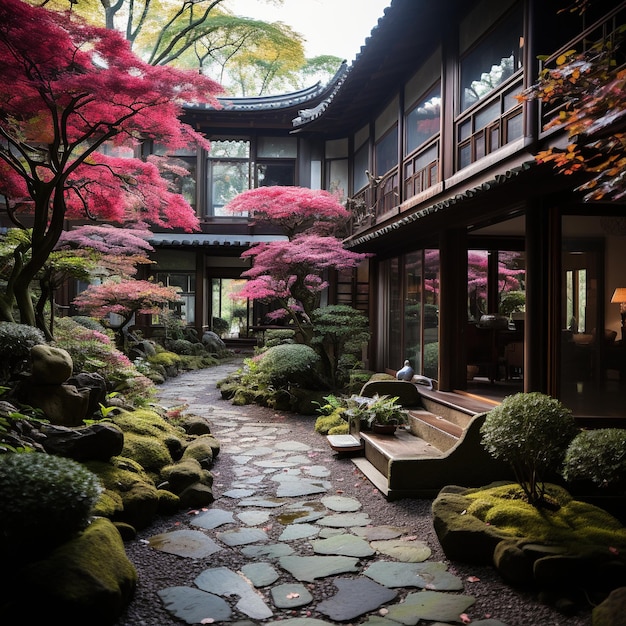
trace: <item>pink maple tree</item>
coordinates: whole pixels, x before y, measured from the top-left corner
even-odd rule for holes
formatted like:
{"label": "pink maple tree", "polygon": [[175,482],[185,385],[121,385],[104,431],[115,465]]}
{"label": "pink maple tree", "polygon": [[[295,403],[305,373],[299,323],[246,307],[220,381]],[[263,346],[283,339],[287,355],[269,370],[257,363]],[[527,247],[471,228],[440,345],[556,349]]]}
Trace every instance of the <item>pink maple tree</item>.
{"label": "pink maple tree", "polygon": [[[74,299],[74,303],[80,311],[99,319],[104,326],[114,330],[120,342],[123,330],[132,319],[135,314],[160,314],[164,306],[181,301],[177,288],[164,286],[150,281],[127,279],[116,280],[110,279],[98,285],[91,285]],[[116,325],[111,321],[110,314],[118,315],[121,319]]]}
{"label": "pink maple tree", "polygon": [[290,240],[261,243],[254,246],[242,253],[242,258],[252,258],[253,267],[241,274],[250,279],[236,295],[239,298],[246,298],[268,302],[279,302],[280,308],[270,314],[273,318],[289,317],[306,338],[305,326],[311,326],[311,312],[319,306],[321,292],[329,285],[324,277],[327,270],[356,268],[369,255],[346,250],[338,238],[311,234],[301,234]]}
{"label": "pink maple tree", "polygon": [[128,225],[139,223],[190,231],[197,228],[197,219],[188,203],[162,178],[155,162],[106,154],[108,146],[133,146],[150,139],[175,149],[192,143],[208,148],[206,140],[178,119],[182,103],[216,103],[215,96],[221,89],[215,82],[194,72],[148,65],[135,56],[122,36],[114,31],[90,26],[70,14],[59,14],[15,0],[4,0],[0,5],[0,191],[8,219],[18,228],[32,227],[31,247],[17,249],[12,272],[0,295],[0,319],[13,321],[13,306],[17,306],[22,324],[37,324],[29,288],[58,242],[67,219],[114,221]]}
{"label": "pink maple tree", "polygon": [[303,233],[325,235],[333,235],[344,226],[350,216],[350,212],[338,201],[337,196],[324,190],[314,190],[302,187],[284,186],[269,186],[248,190],[238,195],[225,206],[229,213],[248,215],[256,222],[270,223],[281,228],[289,240]]}

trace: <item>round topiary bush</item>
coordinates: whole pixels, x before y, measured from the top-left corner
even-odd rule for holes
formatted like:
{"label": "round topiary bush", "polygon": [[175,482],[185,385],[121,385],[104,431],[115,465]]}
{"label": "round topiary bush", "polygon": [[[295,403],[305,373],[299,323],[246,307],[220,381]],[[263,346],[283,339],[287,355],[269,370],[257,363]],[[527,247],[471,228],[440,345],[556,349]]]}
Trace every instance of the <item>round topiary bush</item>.
{"label": "round topiary bush", "polygon": [[578,431],[570,410],[555,398],[536,392],[515,394],[507,397],[500,404],[489,411],[481,428],[482,443],[491,456],[509,463],[529,502],[535,505],[545,505],[543,479],[550,472],[556,472],[560,469],[566,450]]}
{"label": "round topiary bush", "polygon": [[307,388],[307,383],[313,382],[314,367],[318,364],[320,357],[311,347],[301,344],[282,344],[270,348],[262,354],[258,362],[259,374],[267,380],[269,384],[278,387],[290,384],[301,384]]}
{"label": "round topiary bush", "polygon": [[74,460],[42,453],[9,453],[0,456],[0,553],[7,556],[33,557],[49,551],[67,541],[86,528],[89,523],[93,508],[102,490],[99,480],[96,475]]}
{"label": "round topiary bush", "polygon": [[562,474],[565,479],[569,482],[580,480],[589,481],[601,487],[615,487],[623,490],[626,483],[626,429],[606,428],[593,430],[584,430],[578,433],[570,443],[565,455]]}
{"label": "round topiary bush", "polygon": [[42,331],[32,326],[11,322],[0,322],[0,383],[4,383],[19,373],[28,369],[30,351],[33,346],[45,344],[46,340]]}

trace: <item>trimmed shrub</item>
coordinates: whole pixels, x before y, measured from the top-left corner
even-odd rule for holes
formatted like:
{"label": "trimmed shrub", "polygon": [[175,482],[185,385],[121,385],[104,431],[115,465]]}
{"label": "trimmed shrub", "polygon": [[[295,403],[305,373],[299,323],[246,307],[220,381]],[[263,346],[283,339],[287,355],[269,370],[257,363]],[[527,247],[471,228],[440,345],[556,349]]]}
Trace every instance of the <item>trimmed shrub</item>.
{"label": "trimmed shrub", "polygon": [[6,382],[12,377],[28,369],[30,352],[31,348],[36,345],[45,344],[46,340],[43,332],[32,326],[11,322],[0,322],[0,383]]}
{"label": "trimmed shrub", "polygon": [[538,506],[547,504],[544,499],[544,477],[550,472],[556,472],[561,466],[566,450],[578,431],[570,410],[557,400],[538,392],[516,394],[506,397],[500,404],[489,411],[481,428],[482,444],[493,458],[502,460],[510,464],[519,483],[531,504]]}
{"label": "trimmed shrub", "polygon": [[38,556],[40,551],[47,552],[67,541],[87,527],[95,504],[102,490],[99,479],[81,464],[68,458],[34,452],[21,454],[9,453],[0,456],[0,549],[3,554],[21,557],[25,554],[30,557]]}
{"label": "trimmed shrub", "polygon": [[313,372],[320,359],[319,355],[311,347],[301,344],[284,344],[270,348],[261,355],[258,362],[258,369],[261,376],[266,379],[268,384],[275,386],[285,386],[291,384],[305,384],[311,381]]}
{"label": "trimmed shrub", "polygon": [[566,451],[563,467],[562,474],[567,481],[588,480],[601,487],[608,487],[619,484],[623,488],[626,482],[626,429],[606,428],[593,430],[583,430],[574,437]]}

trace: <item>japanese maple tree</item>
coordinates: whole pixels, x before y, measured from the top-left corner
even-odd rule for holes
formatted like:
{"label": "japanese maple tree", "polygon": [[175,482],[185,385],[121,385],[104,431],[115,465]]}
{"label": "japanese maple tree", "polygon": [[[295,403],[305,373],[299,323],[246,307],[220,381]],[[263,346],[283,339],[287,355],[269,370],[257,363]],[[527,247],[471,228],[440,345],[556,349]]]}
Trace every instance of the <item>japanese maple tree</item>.
{"label": "japanese maple tree", "polygon": [[175,149],[192,143],[208,148],[206,140],[178,119],[182,103],[216,103],[215,96],[221,88],[213,81],[196,73],[145,64],[131,52],[128,42],[115,31],[93,27],[68,16],[32,6],[18,0],[4,0],[0,5],[0,190],[8,219],[18,228],[33,228],[30,246],[16,248],[12,270],[0,293],[0,319],[11,321],[13,305],[17,307],[21,323],[36,325],[30,287],[58,242],[67,220],[87,219],[117,222],[130,226],[137,223],[191,231],[197,228],[197,219],[188,203],[170,188],[155,162],[115,156],[106,152],[109,146],[134,145],[150,139]]}
{"label": "japanese maple tree", "polygon": [[226,205],[226,210],[234,214],[250,215],[255,222],[270,223],[280,227],[289,240],[302,233],[324,235],[333,235],[341,232],[350,216],[350,212],[338,201],[336,196],[324,190],[313,190],[308,188],[288,186],[268,186],[249,190],[238,195]]}
{"label": "japanese maple tree", "polygon": [[[130,279],[109,279],[98,285],[92,284],[74,299],[74,303],[80,311],[99,319],[104,326],[112,329],[116,334],[118,345],[122,347],[123,330],[136,314],[160,314],[164,306],[181,301],[177,288],[164,286],[150,281]],[[113,323],[110,317],[111,313],[120,316],[119,323]]]}
{"label": "japanese maple tree", "polygon": [[240,298],[246,298],[268,302],[278,302],[281,307],[269,315],[275,319],[287,317],[298,327],[303,338],[310,338],[311,312],[319,306],[321,292],[329,285],[323,277],[327,270],[356,268],[369,255],[346,250],[338,238],[304,234],[291,240],[260,243],[242,253],[242,258],[252,258],[253,267],[241,274],[250,279],[236,295]]}
{"label": "japanese maple tree", "polygon": [[[521,95],[519,99],[538,99],[559,111],[548,123],[545,128],[561,127],[566,131],[570,142],[563,148],[550,148],[536,154],[536,160],[540,163],[550,163],[563,175],[582,174],[585,181],[578,187],[587,201],[623,200],[626,195],[626,131],[626,71],[617,59],[623,58],[624,38],[626,31],[626,25],[622,25],[615,30],[609,42],[602,42],[589,46],[583,54],[571,49],[555,58],[555,65],[542,70],[538,82]],[[588,0],[581,0],[575,3],[574,10],[579,4],[581,12],[589,4]]]}

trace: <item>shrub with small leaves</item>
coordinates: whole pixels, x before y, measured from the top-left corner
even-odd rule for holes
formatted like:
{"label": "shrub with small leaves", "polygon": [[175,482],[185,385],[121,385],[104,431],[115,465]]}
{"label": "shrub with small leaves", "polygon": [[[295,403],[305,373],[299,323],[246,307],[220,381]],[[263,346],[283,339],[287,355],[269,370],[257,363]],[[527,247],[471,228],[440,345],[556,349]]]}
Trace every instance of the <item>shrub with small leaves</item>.
{"label": "shrub with small leaves", "polygon": [[500,404],[489,411],[481,428],[482,443],[491,456],[509,463],[514,471],[516,478],[531,504],[538,506],[544,505],[545,487],[543,481],[545,476],[560,469],[567,447],[579,431],[570,411],[558,400],[537,392],[516,394],[506,397]]}
{"label": "shrub with small leaves", "polygon": [[284,329],[273,329],[267,330],[265,334],[264,345],[267,348],[283,344],[290,344],[295,343],[295,331],[291,329],[286,328]]}
{"label": "shrub with small leaves", "polygon": [[566,452],[564,461],[562,474],[567,481],[588,480],[601,487],[607,487],[616,486],[623,491],[626,486],[626,429],[604,428],[605,429],[585,430],[581,431],[571,442]]}
{"label": "shrub with small leaves", "polygon": [[0,382],[6,382],[17,374],[28,369],[30,351],[33,346],[47,343],[44,334],[38,329],[32,326],[11,322],[0,322]]}
{"label": "shrub with small leaves", "polygon": [[222,318],[216,317],[212,317],[212,330],[220,337],[228,331],[230,327],[230,325],[228,321]]}
{"label": "shrub with small leaves", "polygon": [[258,366],[260,375],[267,380],[268,384],[277,387],[293,384],[301,384],[310,383],[314,378],[314,367],[318,364],[320,357],[311,347],[301,344],[282,344],[268,349],[259,357]]}
{"label": "shrub with small leaves", "polygon": [[0,553],[7,556],[35,557],[62,544],[87,527],[95,504],[102,490],[99,478],[75,460],[37,452],[19,454],[11,453],[0,455]]}
{"label": "shrub with small leaves", "polygon": [[165,345],[166,349],[177,354],[182,355],[190,355],[194,353],[193,351],[194,345],[193,343],[185,339],[174,339],[170,340],[166,340]]}

